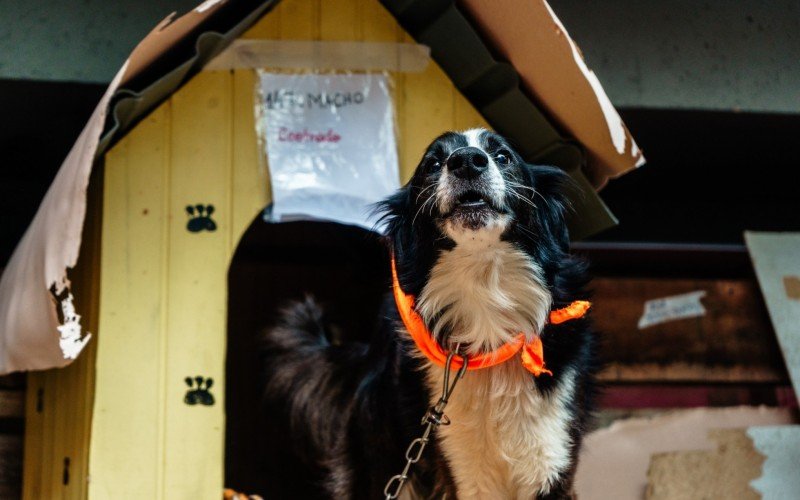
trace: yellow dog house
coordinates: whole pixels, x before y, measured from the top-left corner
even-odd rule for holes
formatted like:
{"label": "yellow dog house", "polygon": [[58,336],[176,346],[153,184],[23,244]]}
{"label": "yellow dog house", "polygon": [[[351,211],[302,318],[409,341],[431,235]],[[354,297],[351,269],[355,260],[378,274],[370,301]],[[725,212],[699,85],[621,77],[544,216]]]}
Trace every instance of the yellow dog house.
{"label": "yellow dog house", "polygon": [[[281,67],[273,49],[309,42],[315,57],[330,52],[362,71],[375,64],[363,54],[401,54],[429,47],[433,61],[413,70],[391,61],[381,68],[393,72],[400,173],[407,180],[427,144],[443,130],[490,126],[512,139],[528,160],[559,165],[570,173],[584,193],[576,198],[575,234],[589,234],[615,222],[593,190],[644,161],[642,155],[564,29],[544,0],[479,1],[379,0],[208,0],[181,18],[168,18],[141,42],[115,78],[60,171],[0,281],[0,373],[29,370],[24,465],[24,498],[219,498],[224,483],[225,387],[229,265],[242,235],[271,200],[254,128],[255,67]],[[313,62],[311,69],[328,69],[325,62]]]}

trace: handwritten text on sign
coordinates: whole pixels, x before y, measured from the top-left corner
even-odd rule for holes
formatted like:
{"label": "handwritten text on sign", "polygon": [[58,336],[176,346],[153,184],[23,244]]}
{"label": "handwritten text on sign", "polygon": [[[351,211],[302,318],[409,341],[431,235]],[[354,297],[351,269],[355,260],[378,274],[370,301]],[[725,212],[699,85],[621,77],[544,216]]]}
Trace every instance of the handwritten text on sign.
{"label": "handwritten text on sign", "polygon": [[399,187],[397,148],[395,138],[393,109],[387,76],[378,74],[328,75],[312,74],[292,75],[260,72],[260,108],[257,113],[260,133],[265,144],[272,185],[273,203],[271,218],[276,221],[303,218],[319,218],[372,228],[375,221],[369,217],[372,204],[385,198]]}

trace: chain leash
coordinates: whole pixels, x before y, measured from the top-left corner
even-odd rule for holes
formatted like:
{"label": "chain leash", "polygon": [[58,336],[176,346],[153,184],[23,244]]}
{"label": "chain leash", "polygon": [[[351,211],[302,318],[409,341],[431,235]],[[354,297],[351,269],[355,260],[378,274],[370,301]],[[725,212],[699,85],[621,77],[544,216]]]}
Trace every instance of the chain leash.
{"label": "chain leash", "polygon": [[[457,344],[454,350],[448,354],[444,369],[442,394],[437,403],[429,408],[421,420],[421,425],[426,426],[422,436],[413,440],[408,447],[405,454],[406,462],[404,469],[401,473],[393,476],[389,479],[384,488],[385,499],[390,500],[398,498],[408,478],[411,467],[420,460],[424,450],[429,442],[432,434],[440,425],[449,425],[451,420],[444,414],[444,410],[456,385],[466,372],[468,363],[466,357],[458,352],[461,344]],[[451,366],[451,360],[458,354],[462,360],[462,365],[455,374],[451,384],[450,382]]]}

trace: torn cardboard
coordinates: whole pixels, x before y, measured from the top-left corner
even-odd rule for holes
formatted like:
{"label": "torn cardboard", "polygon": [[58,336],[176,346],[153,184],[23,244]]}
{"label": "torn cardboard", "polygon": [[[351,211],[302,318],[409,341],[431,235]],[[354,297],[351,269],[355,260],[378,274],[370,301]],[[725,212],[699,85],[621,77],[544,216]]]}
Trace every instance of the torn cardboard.
{"label": "torn cardboard", "polygon": [[[120,87],[134,78],[176,44],[179,40],[206,20],[223,3],[209,6],[202,12],[192,11],[173,21],[174,14],[166,18],[139,44],[111,82],[76,142],[66,157],[38,209],[34,219],[17,246],[0,279],[0,374],[16,371],[39,370],[66,366],[76,357],[89,338],[76,330],[74,320],[66,319],[64,324],[60,323],[57,309],[59,305],[52,295],[68,298],[70,287],[67,271],[77,264],[86,212],[88,185],[112,98]],[[83,304],[68,303],[73,312]]]}
{"label": "torn cardboard", "polygon": [[796,394],[800,394],[800,319],[800,301],[797,297],[800,293],[800,288],[794,278],[800,277],[800,233],[783,233],[745,232],[745,239],[778,341]]}
{"label": "torn cardboard", "polygon": [[609,180],[645,163],[644,156],[612,105],[595,74],[587,66],[579,48],[545,0],[505,0],[490,2],[478,0],[464,0],[458,3],[463,6],[493,45],[518,71],[524,86],[542,108],[565,130],[585,147],[588,154],[587,176],[596,188],[604,185]]}
{"label": "torn cardboard", "polygon": [[77,263],[87,203],[88,184],[97,146],[105,120],[108,104],[127,68],[127,62],[113,80],[63,164],[46,194],[33,221],[15,250],[0,280],[0,374],[16,371],[42,369],[65,366],[70,362],[71,346],[66,353],[61,348],[60,325],[51,289],[59,296],[69,289],[67,270]]}
{"label": "torn cardboard", "polygon": [[716,448],[710,451],[684,451],[654,454],[651,459],[648,474],[648,484],[645,498],[649,500],[659,500],[721,498],[744,500],[757,500],[762,497],[748,484],[760,476],[765,457],[756,450],[745,429],[714,429],[709,432],[709,439],[717,444]]}
{"label": "torn cardboard", "polygon": [[644,497],[647,486],[647,472],[652,454],[694,450],[713,451],[717,445],[707,437],[710,429],[726,429],[768,425],[783,425],[793,423],[793,416],[790,410],[785,408],[749,407],[736,407],[720,409],[703,408],[688,410],[683,410],[652,418],[627,420],[614,423],[610,427],[592,432],[586,437],[580,453],[575,482],[575,490],[580,500],[640,500]]}
{"label": "torn cardboard", "polygon": [[780,500],[800,497],[800,474],[798,474],[798,464],[800,464],[800,426],[751,427],[747,431],[747,435],[752,441],[755,449],[766,458],[762,466],[761,476],[750,482],[751,487],[761,494],[763,500]]}

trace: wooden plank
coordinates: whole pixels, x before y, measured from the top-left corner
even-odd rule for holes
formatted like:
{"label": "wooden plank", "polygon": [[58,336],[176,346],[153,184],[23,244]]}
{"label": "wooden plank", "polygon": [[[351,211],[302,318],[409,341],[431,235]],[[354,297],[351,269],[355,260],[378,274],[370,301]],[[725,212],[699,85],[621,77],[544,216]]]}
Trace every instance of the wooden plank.
{"label": "wooden plank", "polygon": [[[26,373],[22,372],[16,372],[8,375],[0,376],[0,389],[20,389],[24,390],[25,387]],[[2,268],[0,268],[0,274],[2,274]]]}
{"label": "wooden plank", "polygon": [[320,0],[287,0],[280,3],[276,8],[276,12],[279,12],[280,24],[280,39],[291,40],[318,40],[320,37]]}
{"label": "wooden plank", "polygon": [[[164,457],[164,497],[180,496],[199,499],[217,499],[223,488],[224,394],[224,365],[226,341],[227,272],[231,250],[232,146],[232,76],[227,72],[206,72],[197,76],[172,98],[171,161],[169,208],[173,216],[169,224],[168,313],[166,334],[168,359],[165,382],[166,427]],[[184,378],[196,376],[212,380],[216,402],[211,406],[184,404],[187,389]],[[188,232],[185,207],[194,204],[213,205],[216,209],[212,216],[216,224],[216,231]]]}
{"label": "wooden plank", "polygon": [[95,334],[78,359],[64,369],[51,371],[48,375],[58,379],[61,385],[58,390],[69,403],[59,408],[61,425],[59,440],[64,444],[60,454],[63,459],[69,459],[68,470],[62,469],[54,479],[61,485],[61,498],[85,499],[88,494],[90,442],[93,411],[98,328],[99,324],[100,276],[100,254],[102,242],[102,218],[104,183],[104,170],[99,169],[91,176],[88,194],[87,217],[84,227],[79,262],[70,274],[73,286],[76,306],[81,313],[84,331]]}
{"label": "wooden plank", "polygon": [[401,40],[403,36],[403,30],[397,23],[392,15],[380,4],[378,0],[358,0],[358,8],[360,12],[360,16],[358,20],[360,23],[360,35],[364,41],[381,42],[396,42]]}
{"label": "wooden plank", "polygon": [[325,0],[320,3],[320,39],[328,41],[352,41],[363,40],[363,24],[361,20],[362,11],[357,0]]}
{"label": "wooden plank", "polygon": [[167,304],[165,294],[167,246],[166,226],[173,217],[182,223],[186,215],[181,211],[173,215],[168,212],[166,201],[169,195],[168,175],[170,106],[169,101],[154,111],[106,156],[103,234],[100,323],[98,333],[97,377],[92,430],[89,496],[93,498],[113,498],[123,492],[131,498],[159,498],[163,484],[164,430],[163,386],[166,355],[164,344],[166,338],[164,324]]}
{"label": "wooden plank", "polygon": [[776,385],[757,382],[753,383],[739,383],[721,382],[712,384],[697,380],[690,385],[683,382],[669,382],[625,384],[606,384],[598,398],[598,406],[602,408],[625,409],[651,409],[658,408],[665,409],[705,407],[763,406],[793,408],[798,407],[798,402],[789,385]]}
{"label": "wooden plank", "polygon": [[25,394],[24,390],[16,389],[0,389],[0,418],[20,418],[24,417],[24,408]]}
{"label": "wooden plank", "polygon": [[269,13],[263,17],[254,25],[249,28],[241,37],[244,39],[281,39],[281,20],[283,8],[281,6],[288,2],[279,2]]}
{"label": "wooden plank", "polygon": [[454,89],[454,109],[455,129],[460,130],[466,130],[474,128],[481,128],[492,129],[486,121],[480,114],[457,89]]}
{"label": "wooden plank", "polygon": [[30,372],[27,376],[27,387],[25,412],[26,416],[23,463],[23,500],[36,500],[43,498],[42,483],[44,452],[44,416],[43,412],[44,378],[43,372]]}
{"label": "wooden plank", "polygon": [[23,443],[22,436],[6,435],[0,434],[0,498],[9,500],[21,497],[22,475],[22,465]]}
{"label": "wooden plank", "polygon": [[256,217],[260,217],[263,210],[271,200],[269,171],[267,165],[266,153],[258,142],[255,126],[255,90],[256,80],[255,73],[250,70],[236,70],[233,74],[232,104],[233,122],[233,166],[232,189],[235,194],[232,198],[231,227],[231,253],[233,253],[241,237]]}
{"label": "wooden plank", "polygon": [[[608,365],[600,378],[607,381],[695,381],[785,382],[787,378],[778,347],[756,284],[751,280],[615,278],[598,278],[593,281],[594,297],[593,318],[602,338],[602,357]],[[647,300],[691,292],[701,290],[708,294],[701,301],[707,311],[703,317],[676,320],[642,329],[636,327]]]}
{"label": "wooden plank", "polygon": [[[446,131],[451,130],[456,126],[455,120],[454,97],[457,92],[448,78],[438,65],[432,61],[423,73],[410,73],[405,75],[401,101],[404,109],[400,124],[401,150],[401,179],[405,181],[410,178],[417,166],[425,150],[435,137]],[[414,40],[408,35],[404,36],[405,41],[410,43]]]}

